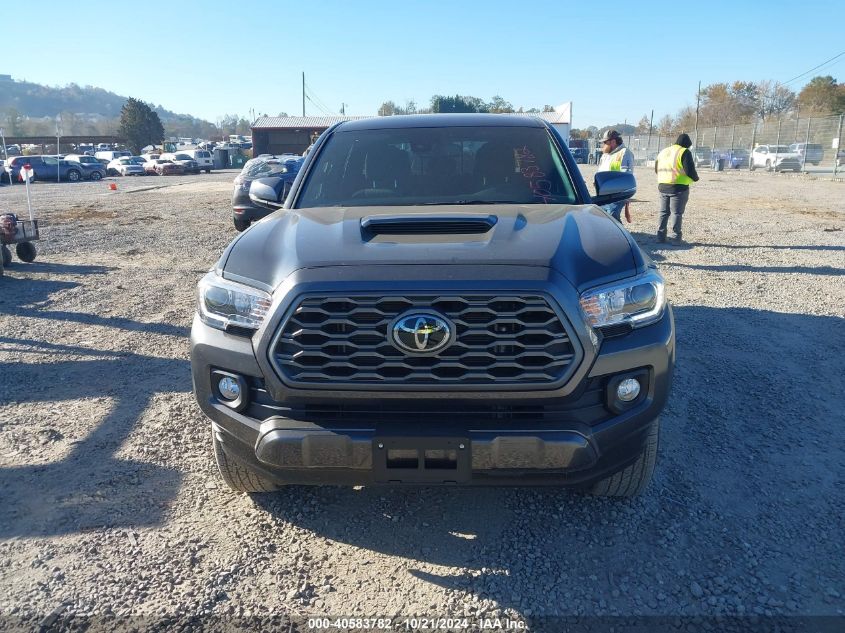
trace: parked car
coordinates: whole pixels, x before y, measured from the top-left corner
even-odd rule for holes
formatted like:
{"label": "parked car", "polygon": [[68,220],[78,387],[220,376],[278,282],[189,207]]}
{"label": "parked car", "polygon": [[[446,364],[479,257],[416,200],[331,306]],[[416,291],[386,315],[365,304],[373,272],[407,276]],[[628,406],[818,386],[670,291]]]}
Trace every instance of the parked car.
{"label": "parked car", "polygon": [[186,155],[196,162],[200,171],[204,170],[207,173],[211,173],[213,166],[212,154],[209,151],[201,149],[182,150],[180,153]]}
{"label": "parked car", "polygon": [[234,180],[234,187],[232,201],[234,227],[239,231],[245,230],[252,222],[262,218],[270,213],[269,209],[254,204],[249,197],[251,183],[256,179],[274,176],[281,177],[290,184],[298,173],[304,159],[298,155],[289,154],[276,156],[263,156],[247,161],[242,170]]}
{"label": "parked car", "polygon": [[122,157],[110,162],[107,168],[109,173],[111,174],[123,176],[140,175],[144,175],[145,173],[144,167],[136,162],[132,157]]}
{"label": "parked car", "polygon": [[703,166],[710,166],[712,159],[712,151],[710,147],[702,146],[704,147],[697,147],[693,148],[693,154],[695,165],[696,167]]}
{"label": "parked car", "polygon": [[54,182],[58,180],[76,182],[85,178],[85,171],[81,164],[77,162],[59,159],[55,156],[41,155],[33,155],[31,156],[18,156],[10,158],[6,165],[6,169],[12,179],[16,181],[20,180],[20,171],[23,165],[28,164],[32,166],[34,174],[32,181],[41,180]]}
{"label": "parked car", "polygon": [[123,150],[107,150],[103,151],[97,151],[94,157],[100,160],[105,160],[107,165],[112,161],[125,156],[131,156],[131,152]]}
{"label": "parked car", "polygon": [[720,159],[724,161],[724,167],[727,169],[737,169],[748,166],[749,152],[744,149],[713,149],[711,156],[711,164]]}
{"label": "parked car", "polygon": [[184,168],[180,165],[166,159],[159,158],[148,162],[144,165],[145,172],[149,174],[166,175],[180,175],[184,173]]}
{"label": "parked car", "polygon": [[[11,144],[6,146],[6,150],[7,154],[3,158],[7,158],[15,156],[20,156],[22,152],[20,146],[16,144]],[[2,146],[0,146],[0,151],[2,151]]]}
{"label": "parked car", "polygon": [[560,134],[544,120],[496,114],[433,114],[341,122],[323,133],[286,196],[282,177],[258,179],[252,185],[253,200],[282,208],[238,236],[198,286],[198,309],[191,332],[191,362],[195,399],[211,423],[211,447],[223,482],[237,491],[264,492],[285,484],[364,484],[554,485],[579,487],[604,496],[634,496],[646,489],[656,464],[660,414],[669,396],[675,353],[674,323],[662,276],[631,235],[597,205],[627,201],[637,190],[633,173],[604,171],[595,175],[596,196],[591,196]]}
{"label": "parked car", "polygon": [[151,161],[151,160],[155,160],[160,158],[160,154],[158,153],[145,153],[140,155],[141,158],[144,159],[145,163]]}
{"label": "parked car", "polygon": [[800,171],[802,167],[800,155],[789,150],[789,146],[783,145],[759,145],[752,150],[751,155],[751,163],[750,168],[752,171],[758,168],[764,168],[769,171],[784,171],[789,170],[796,171]]}
{"label": "parked car", "polygon": [[789,146],[789,151],[792,153],[797,153],[801,158],[801,160],[811,164],[817,166],[821,163],[824,157],[824,150],[822,144],[808,143],[794,143]]}
{"label": "parked car", "polygon": [[168,160],[182,167],[184,173],[191,173],[200,174],[200,169],[199,164],[185,152],[179,151],[180,152],[166,153],[161,154],[161,159]]}
{"label": "parked car", "polygon": [[81,154],[68,154],[64,159],[69,161],[79,163],[83,171],[83,178],[96,181],[100,180],[107,175],[107,168],[102,165],[102,163],[92,156]]}

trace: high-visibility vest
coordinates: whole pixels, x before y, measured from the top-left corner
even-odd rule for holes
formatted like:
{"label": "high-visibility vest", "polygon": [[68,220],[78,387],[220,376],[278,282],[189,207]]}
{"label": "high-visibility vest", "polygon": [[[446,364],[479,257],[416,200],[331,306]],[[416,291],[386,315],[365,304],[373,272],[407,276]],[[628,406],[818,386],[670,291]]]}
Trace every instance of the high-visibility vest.
{"label": "high-visibility vest", "polygon": [[682,164],[682,155],[688,149],[676,144],[665,148],[658,154],[657,161],[658,184],[670,184],[689,185],[694,181],[685,173]]}
{"label": "high-visibility vest", "polygon": [[623,158],[627,150],[624,146],[621,150],[612,155],[609,167],[610,171],[621,171],[621,169]]}

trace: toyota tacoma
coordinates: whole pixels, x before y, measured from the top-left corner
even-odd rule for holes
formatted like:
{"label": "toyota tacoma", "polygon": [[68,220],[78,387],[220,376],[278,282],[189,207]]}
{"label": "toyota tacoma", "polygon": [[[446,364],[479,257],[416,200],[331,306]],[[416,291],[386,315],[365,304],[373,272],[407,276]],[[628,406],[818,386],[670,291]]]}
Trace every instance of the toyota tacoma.
{"label": "toyota tacoma", "polygon": [[286,484],[566,485],[608,496],[632,496],[645,490],[655,468],[660,415],[670,390],[674,361],[674,323],[661,275],[628,232],[597,206],[630,198],[637,188],[632,173],[596,173],[596,196],[590,194],[564,141],[555,129],[537,118],[508,115],[436,115],[375,118],[341,123],[322,134],[291,184],[278,177],[254,181],[249,192],[252,201],[277,210],[236,237],[198,287],[198,307],[191,333],[192,376],[197,402],[211,421],[211,444],[222,479],[234,490],[265,492]]}

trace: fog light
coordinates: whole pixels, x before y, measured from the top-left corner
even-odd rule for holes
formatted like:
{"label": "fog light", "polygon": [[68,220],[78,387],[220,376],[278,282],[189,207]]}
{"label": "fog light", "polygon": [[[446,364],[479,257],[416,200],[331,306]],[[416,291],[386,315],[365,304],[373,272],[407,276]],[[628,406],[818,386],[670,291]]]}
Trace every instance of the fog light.
{"label": "fog light", "polygon": [[633,378],[629,378],[621,381],[618,386],[616,395],[619,400],[623,402],[631,402],[637,398],[640,393],[641,387],[639,381]]}
{"label": "fog light", "polygon": [[231,377],[227,376],[220,379],[218,384],[218,388],[221,396],[227,400],[233,401],[238,399],[241,394],[241,388],[237,381]]}

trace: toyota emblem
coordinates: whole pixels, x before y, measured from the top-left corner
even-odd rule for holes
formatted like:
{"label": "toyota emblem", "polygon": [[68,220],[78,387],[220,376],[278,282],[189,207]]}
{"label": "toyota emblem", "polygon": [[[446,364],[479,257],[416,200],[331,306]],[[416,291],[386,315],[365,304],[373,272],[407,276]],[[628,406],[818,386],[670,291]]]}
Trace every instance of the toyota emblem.
{"label": "toyota emblem", "polygon": [[417,355],[428,355],[437,353],[447,347],[453,340],[453,329],[446,320],[432,313],[426,312],[412,312],[401,316],[394,322],[391,333],[394,344],[402,351]]}

